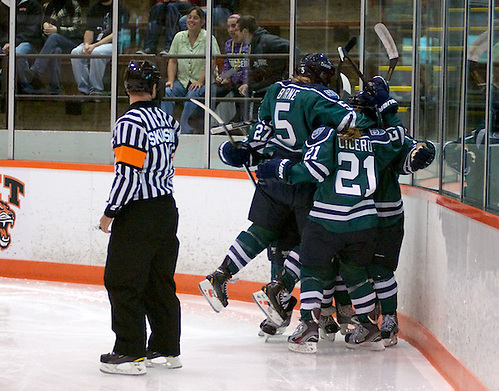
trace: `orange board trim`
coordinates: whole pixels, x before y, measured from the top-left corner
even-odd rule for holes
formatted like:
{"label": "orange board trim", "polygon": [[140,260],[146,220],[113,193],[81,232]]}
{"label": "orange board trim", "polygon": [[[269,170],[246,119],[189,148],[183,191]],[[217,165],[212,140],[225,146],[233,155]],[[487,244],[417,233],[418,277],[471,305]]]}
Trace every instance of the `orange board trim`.
{"label": "orange board trim", "polygon": [[[418,197],[437,204],[494,228],[499,229],[499,216],[465,204],[427,189],[405,185],[401,185],[402,193],[407,196]],[[38,161],[16,160],[0,160],[0,167],[30,168],[68,170],[102,172],[114,172],[114,165],[96,164],[88,164]],[[182,176],[190,176],[249,180],[245,171],[190,168],[176,168],[176,174]]]}
{"label": "orange board trim", "polygon": [[[423,354],[448,383],[457,390],[486,390],[485,386],[439,342],[435,336],[421,324],[414,319],[399,312],[399,321],[401,330],[400,337],[406,340]],[[0,259],[0,277],[28,279],[98,285],[103,285],[104,267],[99,266],[20,260]],[[229,284],[228,293],[231,300],[252,302],[252,293],[261,289],[263,282],[240,281],[235,284]],[[206,277],[202,276],[177,273],[175,278],[178,293],[200,295],[198,283]],[[299,291],[295,288],[294,294],[299,298]]]}

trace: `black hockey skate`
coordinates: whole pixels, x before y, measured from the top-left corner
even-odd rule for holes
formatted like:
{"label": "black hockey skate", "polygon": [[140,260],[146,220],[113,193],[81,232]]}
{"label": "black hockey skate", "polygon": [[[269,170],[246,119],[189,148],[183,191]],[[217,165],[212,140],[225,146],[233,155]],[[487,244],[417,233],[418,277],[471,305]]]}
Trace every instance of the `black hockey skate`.
{"label": "black hockey skate", "polygon": [[170,369],[174,369],[181,368],[182,364],[179,356],[166,356],[158,352],[150,351],[152,350],[146,350],[146,356],[145,363],[146,367],[161,367]]}
{"label": "black hockey skate", "polygon": [[230,280],[231,276],[230,272],[227,269],[219,268],[211,274],[207,275],[205,280],[198,284],[201,292],[215,312],[221,312],[222,308],[228,306],[227,283]]}
{"label": "black hockey skate", "polygon": [[384,344],[382,340],[380,331],[377,325],[370,322],[359,322],[354,318],[355,325],[354,329],[348,334],[345,337],[346,347],[353,349],[373,350],[375,351],[384,350],[385,348]]}
{"label": "black hockey skate", "polygon": [[302,320],[296,329],[290,337],[288,337],[288,349],[295,352],[309,354],[313,354],[317,352],[317,346],[319,338],[319,327],[318,320],[320,317],[320,309],[317,308],[312,311],[312,320]]}
{"label": "black hockey skate", "polygon": [[333,316],[335,309],[332,305],[331,307],[323,308],[321,310],[321,314],[319,320],[319,335],[321,339],[326,339],[332,342],[335,341],[336,332],[340,331],[340,327]]}
{"label": "black hockey skate", "polygon": [[100,358],[101,365],[100,370],[102,372],[111,374],[132,375],[143,375],[147,373],[144,357],[135,357],[113,353],[108,353],[106,354],[102,354]]}
{"label": "black hockey skate", "polygon": [[264,286],[261,291],[258,291],[253,294],[253,298],[256,303],[269,319],[274,323],[279,325],[285,322],[287,315],[285,310],[281,302],[281,296],[285,289],[283,284],[279,280],[275,280]]}
{"label": "black hockey skate", "polygon": [[287,327],[289,326],[291,320],[294,307],[297,303],[297,299],[292,296],[291,297],[285,308],[286,314],[286,319],[282,324],[278,325],[268,318],[263,320],[260,325],[260,330],[258,334],[260,336],[265,337],[265,343],[272,336],[278,335],[282,335]]}
{"label": "black hockey skate", "polygon": [[397,336],[398,331],[399,333],[398,323],[398,319],[396,314],[390,315],[392,314],[383,315],[380,330],[382,339],[385,347],[388,347],[396,345],[398,341]]}

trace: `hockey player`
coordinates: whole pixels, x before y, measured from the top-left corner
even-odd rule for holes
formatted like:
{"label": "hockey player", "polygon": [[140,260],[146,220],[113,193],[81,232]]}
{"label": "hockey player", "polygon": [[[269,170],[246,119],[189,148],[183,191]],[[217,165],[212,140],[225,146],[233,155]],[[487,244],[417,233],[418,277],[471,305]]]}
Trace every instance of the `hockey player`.
{"label": "hockey player", "polygon": [[[373,284],[380,307],[382,321],[380,329],[383,342],[386,348],[397,344],[398,323],[397,312],[397,300],[398,286],[394,274],[397,267],[404,233],[404,212],[400,187],[398,179],[400,174],[408,174],[420,169],[426,168],[433,161],[435,154],[435,147],[430,141],[426,141],[425,145],[416,145],[415,141],[410,138],[406,137],[407,146],[417,146],[413,151],[415,158],[410,165],[404,164],[404,159],[397,159],[379,173],[379,182],[374,197],[375,205],[379,216],[378,234],[375,245],[375,251],[373,262],[368,265],[368,273],[373,280]],[[367,93],[362,92],[350,102],[364,112],[373,112],[373,107],[375,103]],[[384,116],[388,125],[395,126],[401,125],[399,118],[395,116]]]}
{"label": "hockey player", "polygon": [[302,233],[300,253],[301,269],[301,323],[288,340],[289,349],[303,353],[315,353],[317,349],[320,309],[323,296],[324,282],[331,274],[331,259],[337,254],[341,255],[341,273],[349,290],[352,301],[356,309],[356,328],[344,338],[348,347],[375,350],[385,349],[378,328],[370,317],[374,312],[375,295],[366,266],[372,261],[377,235],[378,216],[373,196],[376,189],[378,173],[400,154],[407,157],[407,164],[412,165],[420,157],[417,149],[408,150],[405,141],[405,128],[395,127],[386,130],[372,129],[361,135],[360,131],[349,129],[340,131],[323,125],[314,131],[307,142],[303,161],[296,164],[287,159],[273,159],[258,166],[257,175],[260,180],[275,178],[284,183],[318,182],[318,186],[308,221]]}
{"label": "hockey player", "polygon": [[[106,373],[132,375],[146,374],[146,367],[158,364],[168,368],[180,368],[180,304],[175,292],[174,276],[178,253],[179,243],[177,238],[178,214],[173,195],[173,157],[178,144],[179,124],[172,116],[168,115],[153,103],[157,91],[160,74],[156,67],[147,61],[139,62],[131,61],[124,73],[125,89],[129,96],[130,106],[124,115],[117,120],[113,130],[112,141],[115,157],[115,176],[105,211],[100,220],[100,229],[109,234],[109,225],[113,223],[108,249],[104,278],[112,309],[112,324],[116,339],[112,353],[101,355],[101,371]],[[151,331],[146,350],[146,317],[150,323]]]}
{"label": "hockey player", "polygon": [[[336,93],[328,87],[334,74],[334,67],[324,54],[310,54],[304,56],[297,68],[295,77],[291,80],[277,82],[270,87],[262,102],[259,113],[260,122],[252,128],[247,139],[234,146],[228,141],[220,145],[219,154],[223,162],[234,167],[240,167],[244,164],[255,165],[262,156],[290,159],[295,162],[301,161],[303,145],[313,130],[323,124],[333,127],[339,131],[355,128],[365,129],[374,126],[375,122],[367,116],[355,113],[352,107],[341,101]],[[228,305],[226,286],[229,279],[253,259],[280,235],[286,222],[291,218],[296,219],[299,233],[303,230],[312,202],[312,198],[315,191],[315,184],[310,183],[290,184],[274,182],[264,185],[259,183],[255,192],[249,214],[249,220],[253,223],[247,230],[240,233],[229,250],[222,264],[200,284],[200,289],[210,304],[217,312]],[[285,261],[299,269],[298,252],[293,250]],[[387,110],[396,102],[388,99],[384,104]]]}

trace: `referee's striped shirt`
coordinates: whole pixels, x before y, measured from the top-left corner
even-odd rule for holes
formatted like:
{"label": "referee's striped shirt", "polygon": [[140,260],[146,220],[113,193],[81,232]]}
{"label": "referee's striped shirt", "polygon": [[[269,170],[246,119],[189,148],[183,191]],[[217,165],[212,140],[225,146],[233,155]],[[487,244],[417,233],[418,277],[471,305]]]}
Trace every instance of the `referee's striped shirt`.
{"label": "referee's striped shirt", "polygon": [[164,195],[173,193],[173,178],[174,174],[173,157],[178,145],[179,124],[172,116],[167,114],[150,101],[140,101],[132,104],[124,115],[118,119],[114,127],[111,143],[114,151],[115,159],[115,176],[104,214],[109,217],[115,217],[119,210],[130,201],[154,198]]}

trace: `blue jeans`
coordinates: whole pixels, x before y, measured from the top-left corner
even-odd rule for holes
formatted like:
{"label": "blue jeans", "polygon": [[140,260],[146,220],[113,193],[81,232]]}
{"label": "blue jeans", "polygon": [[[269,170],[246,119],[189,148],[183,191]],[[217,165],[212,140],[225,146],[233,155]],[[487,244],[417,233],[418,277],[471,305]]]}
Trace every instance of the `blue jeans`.
{"label": "blue jeans", "polygon": [[[104,59],[95,58],[87,59],[83,58],[71,59],[73,72],[79,91],[85,94],[98,94],[102,92],[104,88],[103,79],[107,64],[111,58],[102,58]],[[112,44],[110,43],[96,47],[93,51],[91,55],[111,56],[112,52]],[[82,55],[83,43],[71,50],[71,54],[76,55]]]}
{"label": "blue jeans", "polygon": [[[29,82],[25,75],[25,71],[29,68],[29,63],[27,58],[16,58],[16,73],[20,87],[23,89],[29,88]],[[31,43],[27,42],[21,42],[15,49],[15,55],[35,54],[35,49]]]}
{"label": "blue jeans", "polygon": [[[31,69],[39,75],[43,77],[48,72],[48,79],[51,89],[60,89],[60,60],[56,58],[55,59],[47,58],[37,58]],[[41,54],[59,54],[63,53],[68,54],[76,46],[74,42],[60,34],[55,33],[49,35],[40,53]]]}
{"label": "blue jeans", "polygon": [[[204,97],[205,91],[205,86],[203,86],[198,90],[192,90],[190,91],[186,88],[176,79],[172,88],[165,88],[165,97],[182,97],[193,98]],[[181,134],[190,134],[194,133],[194,128],[191,127],[188,122],[191,117],[197,109],[199,107],[190,101],[184,101],[184,108],[181,116],[180,125]],[[175,101],[162,101],[161,104],[162,109],[167,113],[173,115],[175,105]]]}

